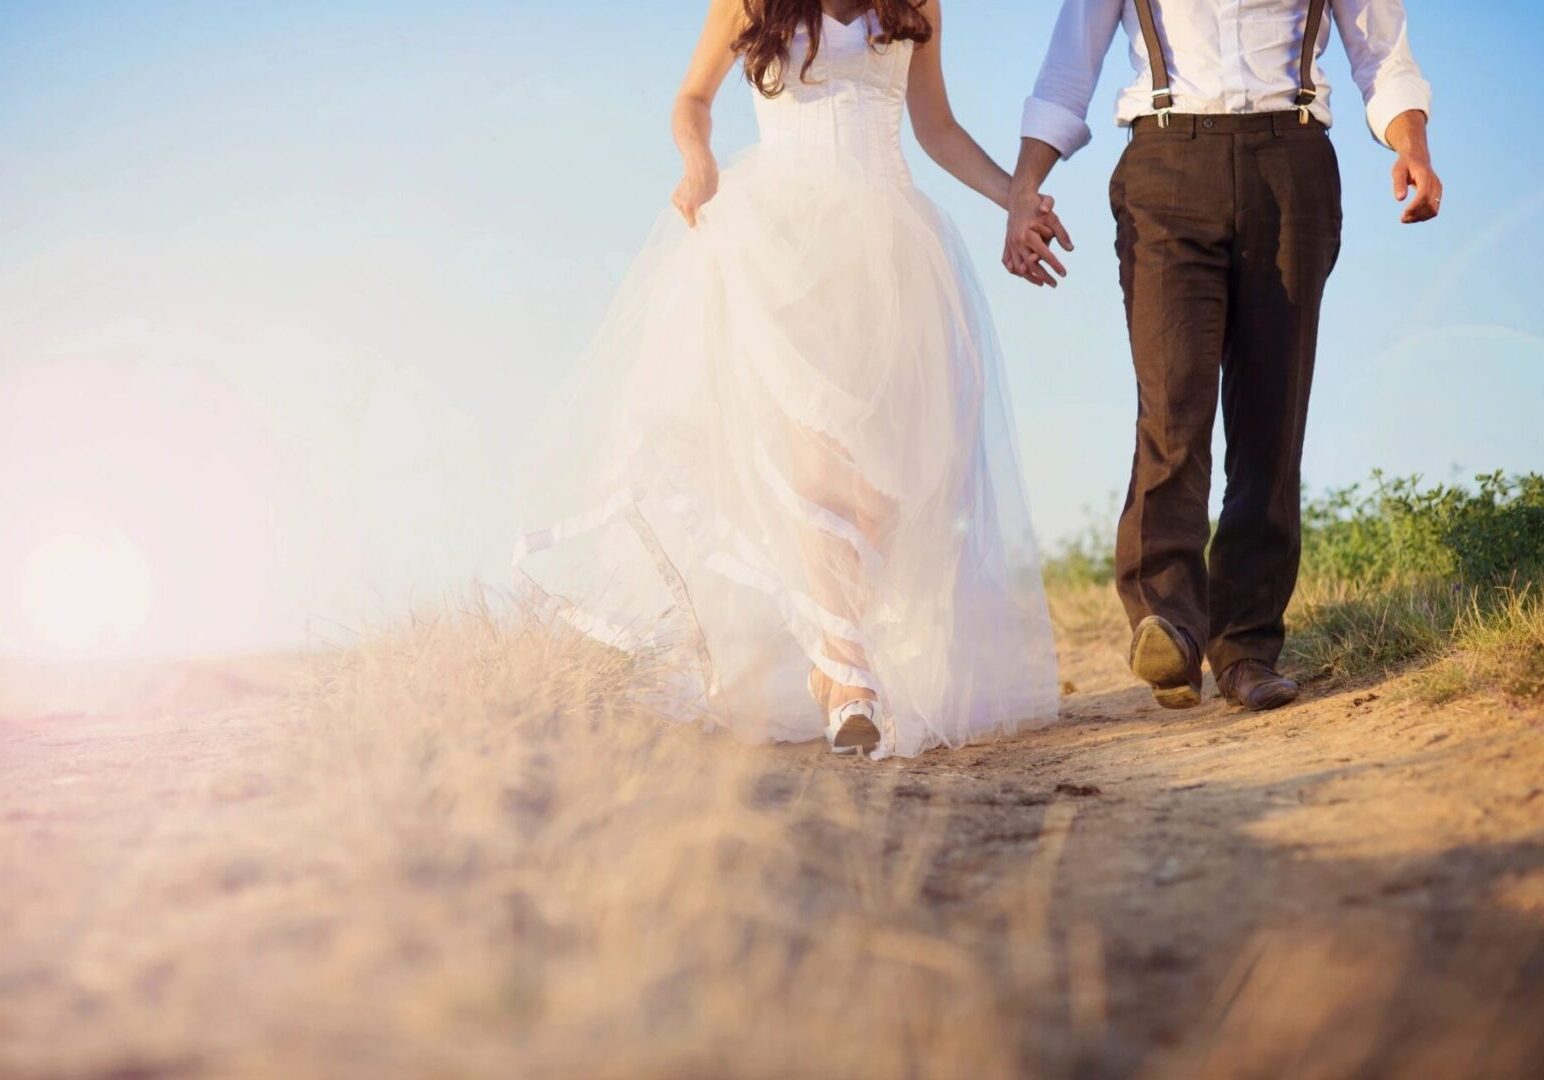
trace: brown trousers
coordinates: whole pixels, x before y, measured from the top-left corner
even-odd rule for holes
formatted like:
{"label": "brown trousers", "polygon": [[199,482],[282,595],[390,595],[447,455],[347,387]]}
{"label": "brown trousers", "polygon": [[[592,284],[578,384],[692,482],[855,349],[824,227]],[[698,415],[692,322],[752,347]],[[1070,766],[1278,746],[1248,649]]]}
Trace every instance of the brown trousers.
{"label": "brown trousers", "polygon": [[[1289,113],[1205,117],[1175,114],[1166,130],[1150,119],[1139,120],[1112,180],[1110,191],[1138,390],[1137,437],[1132,479],[1117,535],[1117,588],[1132,623],[1159,614],[1191,634],[1217,674],[1244,657],[1276,664],[1284,642],[1284,612],[1296,585],[1300,552],[1300,467],[1323,289],[1339,254],[1341,222],[1340,181],[1336,157],[1324,126]],[[1211,442],[1220,392],[1226,441],[1224,504],[1208,558]]]}

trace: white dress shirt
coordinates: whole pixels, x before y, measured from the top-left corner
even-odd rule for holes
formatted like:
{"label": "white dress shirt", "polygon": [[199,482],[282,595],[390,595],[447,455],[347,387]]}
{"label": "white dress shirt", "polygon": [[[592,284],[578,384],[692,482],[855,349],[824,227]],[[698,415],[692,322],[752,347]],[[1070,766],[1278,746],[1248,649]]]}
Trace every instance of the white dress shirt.
{"label": "white dress shirt", "polygon": [[[1295,106],[1308,4],[1305,0],[1151,0],[1170,73],[1175,113],[1228,114],[1292,110]],[[1137,117],[1153,113],[1151,68],[1133,0],[1065,0],[1041,72],[1023,113],[1022,135],[1045,141],[1068,158],[1092,139],[1086,114],[1118,24],[1125,27],[1135,79],[1119,94],[1115,120],[1126,127]],[[1403,0],[1330,0],[1315,49],[1314,79],[1318,91],[1310,112],[1326,125],[1331,125],[1330,88],[1316,62],[1327,45],[1331,18],[1338,29],[1365,102],[1367,119],[1374,136],[1384,142],[1389,122],[1406,110],[1430,112],[1431,90],[1410,52]]]}

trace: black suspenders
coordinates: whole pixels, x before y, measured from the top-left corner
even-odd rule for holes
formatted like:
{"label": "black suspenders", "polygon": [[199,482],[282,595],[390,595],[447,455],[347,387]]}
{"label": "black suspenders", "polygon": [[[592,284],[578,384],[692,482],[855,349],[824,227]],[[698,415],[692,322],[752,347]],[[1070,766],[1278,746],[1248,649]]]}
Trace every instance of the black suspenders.
{"label": "black suspenders", "polygon": [[[1174,103],[1168,66],[1153,11],[1153,0],[1133,0],[1147,51],[1153,80],[1152,98],[1160,127],[1168,127]],[[1309,0],[1304,42],[1299,72],[1299,89],[1295,100],[1301,124],[1307,125],[1310,117],[1309,107],[1318,95],[1312,72],[1326,0]]]}
{"label": "black suspenders", "polygon": [[1317,89],[1312,76],[1312,72],[1319,33],[1326,0],[1310,0],[1306,26],[1303,53],[1300,65],[1299,92],[1296,99],[1301,125],[1309,122],[1309,107],[1317,96]]}

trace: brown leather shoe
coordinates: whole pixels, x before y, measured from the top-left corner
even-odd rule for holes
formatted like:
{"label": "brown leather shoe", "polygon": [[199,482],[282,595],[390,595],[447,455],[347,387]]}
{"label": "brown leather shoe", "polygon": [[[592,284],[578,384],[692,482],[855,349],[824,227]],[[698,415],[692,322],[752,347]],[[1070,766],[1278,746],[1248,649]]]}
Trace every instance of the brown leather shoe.
{"label": "brown leather shoe", "polygon": [[1251,711],[1265,711],[1279,708],[1295,701],[1299,695],[1300,688],[1297,682],[1281,675],[1262,661],[1244,658],[1231,664],[1217,681],[1219,689],[1226,700]]}
{"label": "brown leather shoe", "polygon": [[1200,651],[1188,634],[1159,616],[1148,616],[1139,622],[1134,633],[1130,654],[1130,663],[1133,673],[1152,687],[1154,698],[1159,705],[1171,709],[1186,709],[1200,705],[1202,680]]}

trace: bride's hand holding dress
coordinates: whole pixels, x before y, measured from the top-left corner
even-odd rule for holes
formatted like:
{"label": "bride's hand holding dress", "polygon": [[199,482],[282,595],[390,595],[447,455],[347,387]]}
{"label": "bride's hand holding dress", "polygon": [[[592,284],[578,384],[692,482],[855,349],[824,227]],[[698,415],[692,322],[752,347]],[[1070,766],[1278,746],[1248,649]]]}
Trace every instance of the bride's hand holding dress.
{"label": "bride's hand holding dress", "polygon": [[699,210],[717,194],[719,175],[716,162],[709,156],[690,164],[671,196],[672,205],[690,227],[696,228]]}

